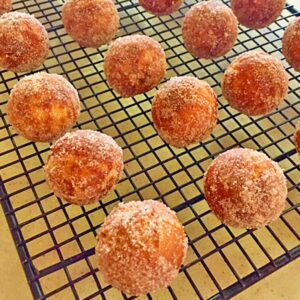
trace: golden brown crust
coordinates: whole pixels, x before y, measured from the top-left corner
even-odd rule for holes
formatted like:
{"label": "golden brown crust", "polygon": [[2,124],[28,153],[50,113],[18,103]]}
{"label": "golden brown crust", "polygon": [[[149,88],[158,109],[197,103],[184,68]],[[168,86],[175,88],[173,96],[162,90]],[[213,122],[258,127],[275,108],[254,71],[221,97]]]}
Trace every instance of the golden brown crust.
{"label": "golden brown crust", "polygon": [[182,226],[177,218],[176,214],[163,204],[157,201],[149,200],[144,201],[133,201],[126,204],[121,204],[113,210],[103,223],[98,235],[98,242],[96,248],[96,252],[98,260],[99,268],[104,277],[107,282],[127,294],[135,296],[152,292],[167,286],[177,277],[179,269],[184,259],[187,249],[187,239]]}
{"label": "golden brown crust", "polygon": [[152,110],[152,116],[155,127],[162,139],[172,146],[180,148],[185,147],[191,144],[199,142],[208,137],[211,133],[216,125],[218,112],[218,105],[215,93],[207,83],[196,78],[187,76],[173,77],[167,83],[163,84],[155,96],[153,101]]}
{"label": "golden brown crust", "polygon": [[123,157],[122,150],[111,137],[96,131],[88,130],[78,130],[72,133],[68,133],[61,138],[51,147],[51,151],[47,163],[44,168],[47,181],[56,196],[60,197],[64,200],[71,203],[80,205],[91,204],[105,197],[108,193],[114,189],[122,174],[123,166]]}
{"label": "golden brown crust", "polygon": [[9,12],[12,8],[12,0],[0,0],[0,15],[5,14],[3,13]]}
{"label": "golden brown crust", "polygon": [[80,103],[77,91],[70,83],[61,76],[56,74],[48,74],[43,72],[28,76],[20,80],[13,88],[11,92],[7,107],[7,111],[9,122],[19,134],[32,141],[45,142],[50,142],[57,139],[63,135],[74,126],[80,112]]}
{"label": "golden brown crust", "polygon": [[6,13],[0,17],[0,66],[1,68],[15,72],[25,72],[33,70],[42,64],[47,58],[49,49],[47,32],[43,25],[32,15],[18,12],[9,12],[11,13]]}
{"label": "golden brown crust", "polygon": [[62,11],[62,18],[65,29],[69,35],[81,45],[81,46],[97,48],[110,42],[117,34],[119,25],[119,17],[118,12],[112,0],[67,0],[63,6]]}
{"label": "golden brown crust", "polygon": [[286,0],[254,0],[256,1],[250,0],[231,0],[231,5],[232,9],[238,20],[241,24],[249,28],[256,29],[264,28],[268,26],[276,20],[280,15],[285,6]]}
{"label": "golden brown crust", "polygon": [[283,39],[282,46],[283,53],[287,61],[296,71],[300,71],[300,17],[298,17],[289,24],[284,34]]}
{"label": "golden brown crust", "polygon": [[139,4],[147,11],[157,16],[169,15],[177,10],[181,5],[183,1],[184,0],[158,0],[160,1],[154,0],[139,0]]}
{"label": "golden brown crust", "polygon": [[208,59],[215,58],[222,56],[232,49],[237,38],[238,32],[238,25],[237,20],[231,9],[221,2],[214,0],[210,0],[199,3],[193,6],[187,13],[183,21],[182,32],[184,44],[188,51],[193,55],[199,58],[204,58]]}
{"label": "golden brown crust", "polygon": [[294,139],[297,152],[300,154],[300,122],[299,122],[296,127],[295,133],[294,135]]}
{"label": "golden brown crust", "polygon": [[276,108],[283,102],[288,90],[288,76],[281,62],[276,58],[268,54],[261,51],[249,51],[239,56],[230,64],[225,72],[222,84],[223,97],[228,101],[231,106],[240,112],[249,116],[253,116],[264,115],[269,113]]}
{"label": "golden brown crust", "polygon": [[204,181],[205,196],[209,205],[218,218],[226,224],[234,227],[254,229],[264,226],[277,219],[280,215],[285,207],[287,195],[287,185],[285,177],[281,169],[278,164],[269,159],[266,155],[250,149],[232,149],[218,156],[213,162],[206,173]]}
{"label": "golden brown crust", "polygon": [[143,93],[148,91],[155,87],[164,77],[166,70],[166,60],[164,52],[159,43],[150,37],[143,35],[134,34],[132,35],[119,38],[112,43],[104,58],[104,70],[106,78],[110,86],[124,97],[128,97]]}

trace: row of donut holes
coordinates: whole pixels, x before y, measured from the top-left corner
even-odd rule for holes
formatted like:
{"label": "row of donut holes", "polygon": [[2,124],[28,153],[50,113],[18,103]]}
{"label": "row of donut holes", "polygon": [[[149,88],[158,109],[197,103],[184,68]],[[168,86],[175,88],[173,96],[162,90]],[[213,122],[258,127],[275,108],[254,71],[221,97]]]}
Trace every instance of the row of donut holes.
{"label": "row of donut holes", "polygon": [[[52,147],[45,169],[46,179],[56,195],[69,202],[81,205],[96,202],[114,189],[121,176],[123,168],[122,150],[111,137],[95,131],[81,130],[65,134],[75,124],[80,112],[80,104],[78,94],[74,87],[61,76],[53,74],[38,73],[21,79],[12,90],[7,109],[9,121],[18,133],[34,141],[53,141],[63,135]],[[97,252],[99,267],[107,282],[129,295],[137,295],[147,293],[169,285],[176,276],[186,254],[187,244],[184,231],[174,212],[159,202],[153,201],[123,203],[113,210],[102,226],[98,236]],[[262,154],[250,149],[234,149],[221,154],[211,165],[205,176],[205,196],[210,206],[221,221],[232,226],[248,228],[259,228],[278,218],[284,208],[287,195],[286,181],[283,173],[277,164]],[[152,112],[154,124],[161,137],[168,143],[176,147],[184,147],[202,140],[210,135],[216,124],[218,104],[214,92],[206,82],[187,76],[172,78],[161,87],[154,98]],[[278,106],[287,94],[288,79],[281,62],[265,53],[252,51],[239,56],[226,70],[223,83],[223,93],[231,106],[248,115],[266,114]],[[123,96],[131,96],[148,91],[158,84],[165,74],[166,64],[164,53],[159,44],[148,37],[139,34],[117,39],[110,47],[104,60],[104,70],[109,84]],[[183,26],[183,36],[187,49],[197,57],[212,58],[223,55],[232,48],[237,37],[237,21],[231,10],[219,1],[208,1],[193,6],[186,16]],[[114,4],[109,0],[70,0],[65,3],[63,10],[64,25],[69,34],[82,45],[97,47],[110,41],[116,35],[119,19]],[[17,72],[31,70],[44,62],[48,52],[48,38],[45,28],[33,17],[23,13],[9,13],[0,18],[0,34],[5,41],[4,45],[11,51],[15,44],[8,45],[19,26],[24,30],[24,24],[29,25],[31,32],[37,35],[39,44],[27,40],[28,45],[18,45],[18,52],[11,56],[0,54],[0,62],[3,68]],[[285,34],[288,47],[284,47],[287,59],[297,70],[296,41],[295,35],[299,34],[299,22],[295,21],[289,27]],[[247,6],[248,20],[243,19],[243,1],[232,1],[232,6],[241,23],[254,28],[270,25],[260,23],[259,14],[253,20]],[[149,5],[154,2],[140,1],[144,7],[155,14],[172,13],[182,2],[174,1],[171,8],[168,1],[162,1],[157,9]],[[274,15],[268,17],[272,23],[282,11],[285,1],[256,1],[257,5],[270,5],[278,9]],[[99,24],[89,22],[88,16],[100,15]],[[88,25],[94,27],[90,31],[92,35],[82,34],[82,28]],[[199,22],[200,32],[195,32],[195,22]],[[99,31],[97,26],[108,26],[107,30]],[[300,146],[300,129],[295,136]],[[259,12],[271,12],[271,6],[266,11],[260,7]],[[252,93],[254,85],[259,93]],[[89,5],[89,14],[84,10]],[[209,38],[197,39],[204,35]]]}

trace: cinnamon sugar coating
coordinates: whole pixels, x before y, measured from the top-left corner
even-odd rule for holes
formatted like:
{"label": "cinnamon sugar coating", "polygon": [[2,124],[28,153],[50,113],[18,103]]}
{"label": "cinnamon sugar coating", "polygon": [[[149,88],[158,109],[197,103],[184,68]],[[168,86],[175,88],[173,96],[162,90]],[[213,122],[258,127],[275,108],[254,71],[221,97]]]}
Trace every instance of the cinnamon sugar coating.
{"label": "cinnamon sugar coating", "polygon": [[184,44],[189,52],[196,57],[208,59],[216,58],[224,55],[233,48],[238,34],[238,25],[237,20],[231,9],[220,1],[216,0],[212,0],[208,1],[204,1],[193,6],[187,13],[184,19],[182,27],[182,33]]}
{"label": "cinnamon sugar coating", "polygon": [[112,0],[67,0],[64,4],[62,10],[62,18],[65,29],[69,35],[83,47],[90,47],[97,48],[110,42],[117,34],[119,25],[119,17],[118,12]]}
{"label": "cinnamon sugar coating", "polygon": [[104,70],[106,78],[110,86],[119,93],[123,97],[128,97],[147,92],[159,84],[166,72],[166,60],[164,52],[159,43],[150,37],[143,35],[135,34],[119,38],[112,43],[104,58]]}
{"label": "cinnamon sugar coating", "polygon": [[256,1],[250,0],[231,0],[231,5],[232,9],[238,20],[241,24],[249,28],[256,29],[264,28],[268,26],[276,20],[282,12],[285,6],[286,0],[254,0]]}
{"label": "cinnamon sugar coating", "polygon": [[226,224],[235,227],[253,229],[262,227],[277,219],[285,208],[287,193],[287,183],[283,172],[277,163],[268,158],[265,154],[249,149],[234,149],[225,152],[217,157],[210,166],[205,176],[204,183],[205,196],[208,203],[212,210],[221,221]]}
{"label": "cinnamon sugar coating", "polygon": [[139,4],[147,11],[157,16],[169,15],[170,14],[176,11],[181,5],[183,1],[184,0],[158,0],[160,1],[154,0],[139,0]]}
{"label": "cinnamon sugar coating", "polygon": [[268,114],[282,103],[288,91],[288,76],[280,60],[262,51],[249,51],[239,56],[230,64],[225,72],[222,84],[223,97],[228,101],[230,106],[242,113],[249,116],[255,116]]}
{"label": "cinnamon sugar coating", "polygon": [[298,17],[289,24],[284,34],[282,42],[282,47],[283,53],[287,61],[296,71],[300,72],[300,17]]}
{"label": "cinnamon sugar coating", "polygon": [[121,204],[113,209],[102,225],[98,234],[98,242],[96,247],[96,251],[100,272],[104,275],[104,279],[110,284],[127,294],[136,296],[156,291],[161,288],[167,287],[177,276],[180,267],[185,257],[187,249],[187,239],[182,226],[177,218],[176,214],[163,204],[157,201],[149,200],[144,201],[133,201],[126,204]]}
{"label": "cinnamon sugar coating", "polygon": [[47,59],[49,48],[48,41],[49,43],[47,32],[43,25],[32,15],[25,13],[15,12],[4,13],[0,18],[0,68],[14,72],[28,72],[40,66]]}
{"label": "cinnamon sugar coating", "polygon": [[200,142],[209,136],[212,132],[216,125],[218,113],[218,105],[215,93],[207,83],[194,77],[184,76],[180,77],[172,77],[167,83],[163,84],[153,99],[152,110],[152,116],[155,127],[162,139],[172,146],[179,148],[186,147],[192,144]]}
{"label": "cinnamon sugar coating", "polygon": [[55,195],[70,203],[81,205],[90,204],[95,202],[105,197],[108,193],[114,189],[122,174],[123,166],[123,157],[122,150],[110,136],[91,130],[78,130],[71,133],[68,133],[58,140],[51,148],[51,152],[44,168],[47,182]]}
{"label": "cinnamon sugar coating", "polygon": [[80,113],[80,103],[78,94],[75,88],[65,79],[60,75],[41,72],[22,78],[12,89],[7,106],[8,119],[10,123],[19,134],[30,140],[38,142],[50,142],[55,140],[63,135],[73,127]]}
{"label": "cinnamon sugar coating", "polygon": [[12,8],[12,0],[0,0],[0,15],[5,14],[3,13],[9,12]]}

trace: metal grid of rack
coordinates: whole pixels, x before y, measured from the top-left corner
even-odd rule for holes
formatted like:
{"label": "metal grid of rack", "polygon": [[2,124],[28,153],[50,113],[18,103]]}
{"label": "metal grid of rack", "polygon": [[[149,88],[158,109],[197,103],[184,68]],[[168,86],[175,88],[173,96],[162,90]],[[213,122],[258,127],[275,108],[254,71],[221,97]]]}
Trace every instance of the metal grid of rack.
{"label": "metal grid of rack", "polygon": [[[240,27],[238,40],[233,50],[226,56],[213,61],[196,60],[183,47],[180,28],[183,16],[196,1],[188,1],[173,15],[159,18],[146,13],[136,2],[120,0],[117,4],[121,19],[120,36],[138,32],[148,35],[160,42],[165,51],[169,65],[166,80],[172,76],[189,74],[208,81],[217,93],[219,101],[219,124],[212,136],[202,144],[179,150],[168,146],[159,138],[153,127],[150,112],[154,91],[131,98],[122,99],[111,90],[104,79],[102,61],[107,48],[93,49],[80,48],[64,31],[61,21],[62,1],[32,0],[16,0],[13,9],[34,14],[46,27],[50,35],[51,51],[48,59],[38,71],[63,74],[78,90],[81,96],[82,112],[76,128],[99,130],[114,137],[124,151],[125,163],[125,173],[116,190],[105,199],[94,205],[79,207],[67,204],[56,198],[46,185],[42,168],[47,158],[49,144],[31,143],[15,133],[8,123],[5,111],[10,89],[23,75],[6,72],[0,72],[0,171],[2,179],[0,187],[1,204],[5,214],[35,299],[127,299],[127,297],[106,284],[97,269],[94,257],[95,235],[105,217],[118,202],[132,200],[159,199],[176,211],[186,230],[189,240],[189,248],[187,258],[178,278],[170,287],[152,295],[143,296],[139,299],[227,299],[296,258],[300,256],[300,189],[299,160],[293,142],[294,127],[300,116],[300,76],[287,66],[281,53],[281,37],[286,26],[298,13],[288,4],[280,18],[268,28],[257,31]],[[288,180],[289,196],[286,210],[278,221],[265,228],[256,231],[238,230],[223,226],[211,212],[203,196],[203,175],[213,158],[223,151],[237,146],[253,148],[265,153],[281,165]],[[290,77],[289,94],[281,107],[266,117],[248,118],[231,109],[221,95],[220,80],[227,65],[241,52],[260,48],[283,60]]]}

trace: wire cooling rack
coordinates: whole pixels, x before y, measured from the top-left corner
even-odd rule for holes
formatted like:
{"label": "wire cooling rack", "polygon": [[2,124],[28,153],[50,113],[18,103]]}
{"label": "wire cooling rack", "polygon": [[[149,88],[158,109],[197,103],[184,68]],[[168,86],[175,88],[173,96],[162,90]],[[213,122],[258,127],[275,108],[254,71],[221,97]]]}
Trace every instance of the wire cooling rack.
{"label": "wire cooling rack", "polygon": [[[281,53],[281,37],[287,25],[298,13],[288,5],[280,18],[268,28],[258,31],[240,27],[238,40],[234,49],[226,56],[213,61],[197,60],[190,55],[183,46],[180,27],[183,17],[194,0],[184,4],[179,11],[170,16],[158,18],[147,13],[135,2],[118,0],[117,6],[121,17],[120,36],[137,32],[141,32],[159,41],[165,50],[169,66],[166,79],[176,75],[193,75],[208,81],[217,93],[220,106],[219,123],[212,136],[202,144],[179,150],[167,146],[158,136],[153,127],[150,114],[152,97],[156,91],[130,98],[122,99],[109,88],[103,76],[103,56],[108,48],[92,49],[83,49],[66,34],[61,23],[61,1],[29,0],[14,2],[14,10],[25,11],[35,15],[46,27],[50,35],[51,51],[48,59],[40,70],[62,74],[77,88],[81,96],[82,112],[76,128],[99,130],[114,137],[124,151],[125,163],[125,173],[115,192],[99,203],[83,207],[69,205],[56,198],[46,185],[42,168],[47,158],[50,145],[29,142],[15,133],[8,123],[5,111],[10,89],[23,76],[9,72],[1,72],[0,93],[0,136],[1,203],[5,214],[35,299],[105,299],[109,300],[128,299],[124,295],[106,284],[97,269],[94,255],[95,235],[105,217],[118,202],[143,199],[160,199],[176,211],[189,236],[189,248],[187,258],[178,278],[170,287],[152,295],[143,296],[139,299],[177,299],[181,300],[206,299],[227,299],[300,256],[300,192],[299,159],[294,146],[292,137],[295,125],[300,116],[300,76],[286,65],[290,78],[289,94],[281,107],[266,117],[249,118],[231,109],[221,96],[220,81],[225,68],[237,55],[245,51],[260,48],[272,54],[285,62]],[[224,150],[238,146],[252,148],[263,152],[279,163],[284,170],[288,181],[289,195],[286,210],[278,221],[265,228],[256,231],[236,230],[222,225],[211,212],[203,196],[203,174],[213,159]]]}

